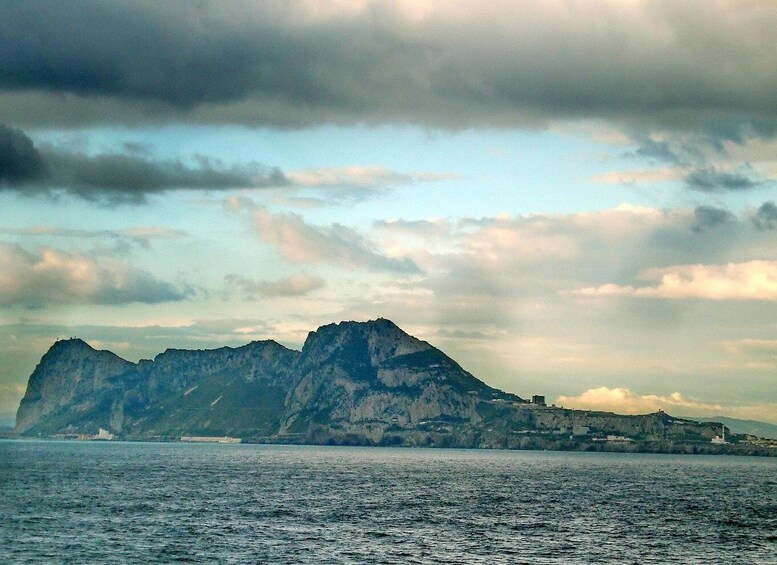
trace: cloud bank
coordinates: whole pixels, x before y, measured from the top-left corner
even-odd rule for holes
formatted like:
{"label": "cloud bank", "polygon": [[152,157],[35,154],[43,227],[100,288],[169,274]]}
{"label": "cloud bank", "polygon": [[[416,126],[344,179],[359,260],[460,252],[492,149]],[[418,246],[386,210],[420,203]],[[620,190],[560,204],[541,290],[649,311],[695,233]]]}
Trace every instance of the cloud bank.
{"label": "cloud bank", "polygon": [[53,304],[121,304],[135,302],[151,304],[185,299],[193,291],[186,289],[180,289],[124,262],[101,258],[96,258],[80,253],[70,253],[49,248],[41,248],[35,253],[28,252],[21,247],[0,242],[0,306],[20,305],[33,308]]}
{"label": "cloud bank", "polygon": [[509,127],[561,118],[596,117],[640,124],[648,115],[678,127],[714,122],[717,136],[733,121],[772,135],[777,114],[773,94],[777,89],[777,51],[772,40],[777,21],[777,6],[769,2],[739,2],[731,0],[592,2],[490,0],[476,4],[462,0],[329,2],[316,0],[219,2],[151,2],[76,0],[67,3],[5,2],[0,8],[0,83],[2,87],[0,121],[28,124],[160,121],[179,120],[283,126],[307,126],[325,123],[412,123],[449,128],[480,126]]}
{"label": "cloud bank", "polygon": [[13,190],[26,194],[37,194],[61,190],[88,200],[127,201],[142,202],[148,194],[182,188],[211,190],[245,188],[262,188],[289,184],[280,170],[255,163],[227,166],[217,160],[201,156],[195,157],[195,164],[191,165],[179,160],[155,160],[145,155],[130,152],[89,155],[52,146],[36,147],[28,136],[20,130],[0,125],[0,190]]}
{"label": "cloud bank", "polygon": [[12,191],[29,196],[64,192],[83,199],[108,203],[143,203],[148,195],[179,189],[224,190],[271,188],[300,189],[327,189],[332,192],[341,191],[340,197],[362,197],[394,187],[449,179],[450,175],[428,172],[401,172],[374,166],[302,169],[285,173],[278,168],[251,162],[227,165],[217,159],[196,155],[188,161],[156,159],[146,151],[125,143],[124,151],[89,154],[50,144],[37,146],[24,131],[0,124],[0,191]]}
{"label": "cloud bank", "polygon": [[320,168],[290,171],[285,175],[291,184],[298,187],[332,187],[362,189],[376,189],[396,186],[409,185],[421,182],[431,182],[449,179],[452,175],[418,172],[420,173],[402,173],[381,167],[352,166],[341,168]]}
{"label": "cloud bank", "polygon": [[734,417],[774,422],[776,405],[772,403],[765,403],[743,406],[724,406],[720,404],[700,402],[686,397],[677,391],[668,395],[659,395],[651,394],[641,395],[621,387],[615,388],[599,387],[587,390],[576,396],[559,396],[556,400],[557,404],[569,408],[606,411],[624,414],[642,414],[651,413],[661,410],[673,415],[712,417],[728,414]]}
{"label": "cloud bank", "polygon": [[244,293],[246,299],[255,300],[261,297],[298,297],[306,295],[313,291],[325,287],[324,279],[303,274],[292,275],[292,276],[276,280],[256,280],[235,275],[226,275],[225,282],[229,285],[237,288]]}
{"label": "cloud bank", "polygon": [[613,411],[626,414],[641,414],[654,412],[661,410],[672,412],[681,409],[687,414],[689,410],[703,412],[719,412],[723,409],[720,405],[699,403],[685,398],[681,393],[675,392],[667,396],[655,395],[639,395],[625,388],[616,388],[601,387],[587,390],[577,396],[561,396],[557,398],[557,403],[566,407],[591,410],[598,410]]}
{"label": "cloud bank", "polygon": [[420,272],[417,266],[409,257],[390,257],[379,250],[377,246],[354,229],[338,224],[319,226],[308,224],[299,214],[274,214],[263,207],[257,207],[252,213],[252,220],[255,233],[261,240],[277,249],[283,257],[292,262],[305,264],[328,263],[349,269],[358,268],[409,274]]}
{"label": "cloud bank", "polygon": [[585,288],[578,291],[580,296],[601,297],[611,297],[622,296],[648,298],[730,300],[777,300],[777,261],[751,261],[746,263],[721,265],[680,265],[666,268],[649,270],[642,273],[639,278],[648,279],[656,279],[660,281],[656,286],[637,287],[607,284],[594,288]]}
{"label": "cloud bank", "polygon": [[[594,212],[565,215],[539,214],[515,217],[378,223],[376,229],[394,248],[412,258],[427,276],[415,284],[448,300],[448,311],[457,305],[469,305],[473,319],[503,316],[505,300],[519,300],[573,294],[578,298],[607,297],[695,298],[718,300],[774,300],[777,296],[777,247],[777,234],[767,229],[772,204],[768,201],[758,209],[738,216],[724,209],[707,206],[672,211],[626,206]],[[645,286],[646,281],[658,281],[656,285]]]}
{"label": "cloud bank", "polygon": [[123,245],[130,242],[148,250],[151,246],[151,242],[157,240],[169,240],[183,237],[187,235],[186,231],[157,226],[141,226],[119,230],[92,230],[65,228],[61,228],[53,226],[40,225],[26,228],[0,228],[0,235],[8,235],[20,237],[46,237],[84,239],[103,239],[114,240]]}

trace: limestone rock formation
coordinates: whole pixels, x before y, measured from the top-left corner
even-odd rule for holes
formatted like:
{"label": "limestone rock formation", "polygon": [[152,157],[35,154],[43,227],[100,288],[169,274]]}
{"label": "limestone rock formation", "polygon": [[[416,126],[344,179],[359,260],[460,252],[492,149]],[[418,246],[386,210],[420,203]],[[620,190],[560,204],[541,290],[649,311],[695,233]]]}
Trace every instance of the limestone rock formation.
{"label": "limestone rock formation", "polygon": [[122,438],[173,439],[183,436],[230,436],[257,441],[387,445],[429,445],[459,447],[576,448],[613,435],[663,446],[685,441],[708,443],[720,427],[674,418],[663,413],[641,416],[628,416],[533,405],[519,397],[488,386],[430,344],[409,335],[387,319],[330,324],[310,333],[301,351],[291,350],[273,341],[253,342],[241,347],[210,350],[168,350],[151,359],[132,364],[107,351],[97,351],[79,339],[57,341],[33,372],[17,415],[15,432],[19,435],[95,434],[101,427]]}
{"label": "limestone rock formation", "polygon": [[53,413],[66,409],[75,404],[87,405],[94,401],[105,389],[110,387],[110,379],[129,370],[135,365],[108,351],[97,351],[80,339],[58,340],[42,358],[29,379],[27,388],[17,413],[16,431],[22,434]]}

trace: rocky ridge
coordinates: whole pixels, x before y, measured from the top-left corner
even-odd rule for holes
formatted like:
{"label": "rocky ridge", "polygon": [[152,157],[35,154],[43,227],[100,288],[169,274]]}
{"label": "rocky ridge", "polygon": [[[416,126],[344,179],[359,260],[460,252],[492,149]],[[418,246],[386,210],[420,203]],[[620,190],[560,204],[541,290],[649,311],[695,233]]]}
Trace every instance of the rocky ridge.
{"label": "rocky ridge", "polygon": [[[537,405],[484,384],[431,344],[410,336],[388,320],[331,324],[310,333],[301,351],[291,350],[271,340],[212,350],[168,350],[149,360],[131,363],[107,351],[97,351],[79,339],[57,341],[34,370],[17,414],[15,434],[22,436],[64,436],[96,433],[101,427],[124,439],[177,439],[183,436],[231,436],[247,441],[376,445],[420,445],[462,447],[585,449],[616,448],[623,450],[674,450],[673,446],[694,444],[698,450],[707,451],[720,425],[673,418],[663,413],[640,416],[623,416],[609,413],[580,411]],[[607,441],[608,435],[627,439]]]}

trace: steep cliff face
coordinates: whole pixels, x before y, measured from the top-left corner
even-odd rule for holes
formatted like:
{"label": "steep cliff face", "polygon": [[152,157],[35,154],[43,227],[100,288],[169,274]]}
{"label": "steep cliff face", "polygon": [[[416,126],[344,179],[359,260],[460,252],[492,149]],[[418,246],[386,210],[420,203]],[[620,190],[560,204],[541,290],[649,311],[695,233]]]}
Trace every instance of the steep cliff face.
{"label": "steep cliff face", "polygon": [[110,379],[134,368],[134,364],[124,360],[111,352],[95,350],[80,339],[70,339],[56,342],[44,356],[30,377],[26,392],[21,402],[16,419],[16,431],[23,434],[46,416],[77,402],[88,403],[110,386]]}
{"label": "steep cliff face", "polygon": [[299,353],[272,341],[253,342],[243,347],[200,351],[169,350],[157,356],[153,361],[140,363],[133,377],[134,384],[126,389],[122,403],[123,411],[121,431],[136,435],[234,435],[238,436],[271,435],[277,431],[284,413],[285,399],[294,382],[292,370]]}
{"label": "steep cliff face", "polygon": [[361,428],[369,431],[370,437],[379,440],[388,428],[419,424],[430,421],[478,424],[482,419],[477,406],[486,399],[501,397],[520,400],[516,397],[491,388],[481,382],[436,348],[407,334],[390,321],[380,319],[369,323],[346,322],[325,326],[310,334],[303,348],[296,370],[299,380],[288,398],[287,416],[281,429],[284,433],[310,433],[312,428],[319,427],[354,430]]}

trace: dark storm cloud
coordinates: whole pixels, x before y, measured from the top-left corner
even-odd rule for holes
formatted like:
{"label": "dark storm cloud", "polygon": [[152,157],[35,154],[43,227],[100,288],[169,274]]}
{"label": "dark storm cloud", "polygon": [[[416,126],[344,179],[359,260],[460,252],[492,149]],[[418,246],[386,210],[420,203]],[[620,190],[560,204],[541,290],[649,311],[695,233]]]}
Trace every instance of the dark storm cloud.
{"label": "dark storm cloud", "polygon": [[686,176],[685,181],[689,188],[703,192],[713,192],[746,191],[763,185],[765,181],[761,180],[755,179],[750,175],[737,172],[727,172],[717,170],[711,167],[697,169],[693,171]]}
{"label": "dark storm cloud", "polygon": [[415,123],[446,127],[486,126],[505,127],[557,118],[598,117],[643,124],[647,117],[680,129],[719,120],[735,128],[725,136],[736,137],[741,120],[764,132],[774,129],[777,55],[773,40],[777,6],[768,2],[689,1],[572,3],[549,0],[538,2],[383,2],[341,3],[311,1],[213,2],[148,2],[75,0],[68,2],[8,1],[0,4],[0,83],[4,92],[0,120],[18,124],[159,121],[177,120],[301,126],[324,123]]}
{"label": "dark storm cloud", "polygon": [[270,169],[255,163],[227,167],[220,161],[203,157],[195,158],[196,166],[191,166],[177,160],[156,161],[130,154],[111,153],[94,156],[54,150],[45,153],[47,166],[50,173],[49,186],[65,187],[68,191],[85,198],[103,197],[142,201],[148,193],[159,192],[178,188],[225,189],[279,186],[286,184],[283,174],[277,169]]}
{"label": "dark storm cloud", "polygon": [[707,123],[694,132],[662,132],[657,140],[648,132],[640,131],[631,135],[636,149],[624,153],[624,157],[635,157],[647,159],[655,163],[665,163],[683,172],[686,187],[700,192],[715,193],[745,191],[759,187],[770,182],[765,176],[748,162],[732,157],[731,144],[737,144],[740,148],[752,142],[762,142],[776,132],[762,123],[756,128],[753,123],[745,121],[737,125],[729,121],[718,125]]}
{"label": "dark storm cloud", "polygon": [[774,201],[769,201],[762,204],[757,211],[752,217],[752,220],[756,227],[761,230],[773,230],[777,229],[777,206]]}
{"label": "dark storm cloud", "polygon": [[694,218],[691,228],[695,232],[700,233],[726,223],[735,219],[733,214],[726,210],[709,206],[700,206],[695,209],[693,214]]}
{"label": "dark storm cloud", "polygon": [[740,145],[754,139],[769,139],[777,136],[777,121],[772,119],[738,119],[731,118],[711,120],[702,125],[700,131],[707,141],[720,151],[724,151],[723,142],[728,141]]}
{"label": "dark storm cloud", "polygon": [[0,185],[13,185],[41,179],[45,172],[44,160],[30,138],[22,131],[0,124]]}
{"label": "dark storm cloud", "polygon": [[60,147],[48,146],[36,147],[28,136],[20,130],[0,125],[0,190],[13,190],[28,194],[62,190],[86,199],[113,202],[131,201],[142,202],[148,194],[181,188],[204,189],[256,188],[287,185],[288,181],[280,170],[253,163],[227,166],[217,160],[199,156],[194,158],[194,164],[190,165],[178,160],[158,160],[134,147],[125,147],[126,152],[91,155],[68,151]]}
{"label": "dark storm cloud", "polygon": [[652,139],[647,136],[638,136],[639,147],[633,153],[627,153],[627,156],[636,156],[677,165],[683,164],[684,159],[679,155],[677,150],[667,141],[657,141]]}

